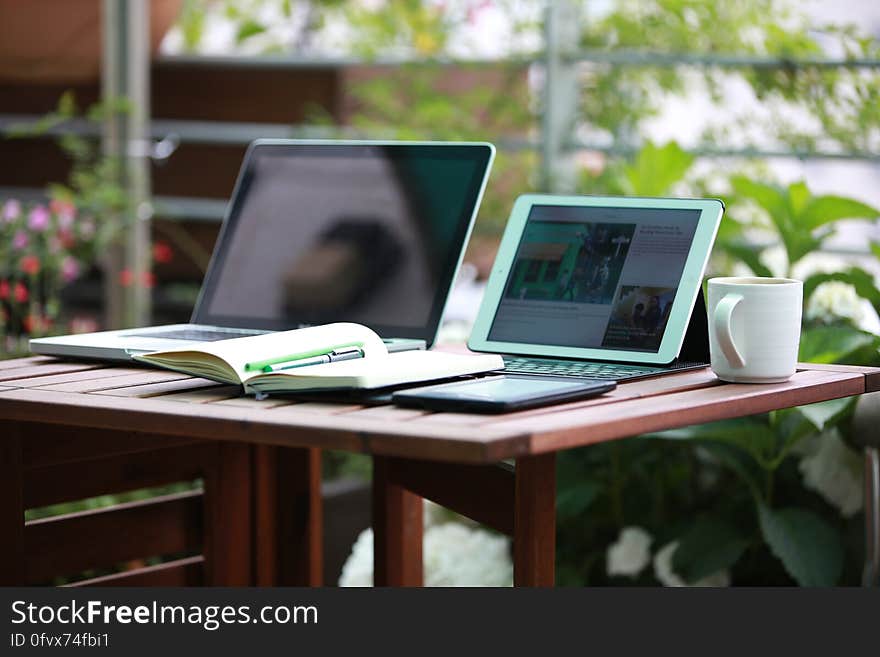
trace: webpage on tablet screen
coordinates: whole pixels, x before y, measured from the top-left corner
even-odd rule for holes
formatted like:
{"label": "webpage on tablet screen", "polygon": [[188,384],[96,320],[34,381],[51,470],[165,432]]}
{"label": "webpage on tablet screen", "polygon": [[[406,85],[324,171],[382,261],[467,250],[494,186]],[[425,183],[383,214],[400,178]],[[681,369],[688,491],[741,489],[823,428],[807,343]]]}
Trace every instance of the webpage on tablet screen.
{"label": "webpage on tablet screen", "polygon": [[488,337],[491,341],[658,352],[700,216],[700,210],[553,206],[536,205],[531,210]]}

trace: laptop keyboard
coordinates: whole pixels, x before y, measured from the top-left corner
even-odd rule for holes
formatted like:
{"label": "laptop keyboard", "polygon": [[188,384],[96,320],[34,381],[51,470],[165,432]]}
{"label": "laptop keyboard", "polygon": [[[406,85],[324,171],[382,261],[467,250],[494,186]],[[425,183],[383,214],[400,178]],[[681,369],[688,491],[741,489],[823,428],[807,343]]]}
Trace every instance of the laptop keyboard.
{"label": "laptop keyboard", "polygon": [[576,361],[515,357],[504,357],[505,367],[505,372],[525,374],[537,374],[608,380],[619,380],[667,371],[668,368],[662,368],[611,363]]}
{"label": "laptop keyboard", "polygon": [[195,341],[208,342],[262,334],[266,331],[239,329],[188,328],[187,328],[179,329],[158,330],[154,332],[141,332],[124,335],[124,337],[143,337]]}
{"label": "laptop keyboard", "polygon": [[[269,331],[242,329],[186,328],[184,329],[172,329],[152,331],[148,333],[143,332],[123,334],[123,337],[143,337],[169,339],[208,342],[264,334]],[[392,344],[394,340],[388,339],[382,339],[383,343]]]}

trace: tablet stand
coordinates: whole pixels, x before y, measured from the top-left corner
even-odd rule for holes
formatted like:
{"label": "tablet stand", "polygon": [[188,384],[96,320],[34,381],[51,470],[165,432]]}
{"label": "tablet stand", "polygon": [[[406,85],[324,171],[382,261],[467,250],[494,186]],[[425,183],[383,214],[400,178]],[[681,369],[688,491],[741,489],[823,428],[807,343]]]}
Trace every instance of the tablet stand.
{"label": "tablet stand", "polygon": [[710,359],[708,329],[708,318],[703,292],[701,288],[691,314],[683,343],[675,363],[708,363]]}

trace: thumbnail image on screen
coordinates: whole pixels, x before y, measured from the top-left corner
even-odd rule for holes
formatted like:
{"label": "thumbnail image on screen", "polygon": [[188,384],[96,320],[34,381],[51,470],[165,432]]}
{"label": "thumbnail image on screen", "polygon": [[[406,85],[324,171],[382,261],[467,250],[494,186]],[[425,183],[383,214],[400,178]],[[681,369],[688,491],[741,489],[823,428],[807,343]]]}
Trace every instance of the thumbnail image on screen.
{"label": "thumbnail image on screen", "polygon": [[645,286],[622,286],[612,308],[612,314],[602,342],[602,347],[612,348],[639,349],[655,351],[659,349],[675,296],[676,289]]}
{"label": "thumbnail image on screen", "polygon": [[488,338],[493,341],[529,344],[655,352],[659,349],[700,216],[700,210],[598,207],[536,206],[530,212]]}
{"label": "thumbnail image on screen", "polygon": [[529,227],[518,252],[512,278],[506,296],[522,299],[538,299],[603,304],[610,304],[616,289],[636,226],[635,224],[577,223],[558,224],[546,222],[537,222]]}

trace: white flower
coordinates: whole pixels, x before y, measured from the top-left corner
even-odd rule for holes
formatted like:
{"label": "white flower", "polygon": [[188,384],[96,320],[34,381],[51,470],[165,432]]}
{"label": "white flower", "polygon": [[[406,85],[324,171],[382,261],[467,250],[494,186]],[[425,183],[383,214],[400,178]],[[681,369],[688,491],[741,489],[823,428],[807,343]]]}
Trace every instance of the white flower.
{"label": "white flower", "polygon": [[352,552],[344,564],[339,581],[339,586],[348,587],[368,587],[373,585],[373,534],[372,529],[366,529],[360,533],[352,548]]}
{"label": "white flower", "polygon": [[[439,524],[447,513],[442,507],[426,501],[424,512],[425,527],[423,548],[424,582],[426,586],[512,586],[513,569],[508,538],[455,521]],[[340,587],[373,586],[373,529],[366,529],[358,537],[343,567],[339,582]]]}
{"label": "white flower", "polygon": [[857,513],[862,509],[864,501],[863,486],[863,462],[859,455],[845,444],[835,428],[822,433],[813,444],[813,448],[800,460],[799,467],[804,479],[805,486],[817,492],[828,502],[838,508],[843,516],[849,517]]}
{"label": "white flower", "polygon": [[864,307],[865,300],[860,297],[852,285],[839,281],[829,281],[818,286],[811,296],[806,311],[806,316],[811,319],[821,319],[832,320],[836,318],[850,319],[857,326],[862,324],[866,318],[866,313]]}
{"label": "white flower", "polygon": [[512,585],[513,569],[509,551],[509,542],[507,538],[481,529],[474,529],[455,522],[429,528],[424,534],[425,586],[491,586],[496,587]]}
{"label": "white flower", "polygon": [[[664,586],[673,587],[689,586],[672,568],[672,560],[674,553],[678,546],[678,542],[674,541],[666,545],[657,552],[653,560],[655,576]],[[725,587],[730,585],[730,576],[727,570],[722,570],[694,582],[691,586],[700,587]]]}
{"label": "white flower", "polygon": [[608,547],[606,555],[606,568],[608,576],[621,575],[635,577],[643,570],[650,560],[650,545],[653,539],[649,533],[640,527],[627,527],[621,530],[618,540]]}

